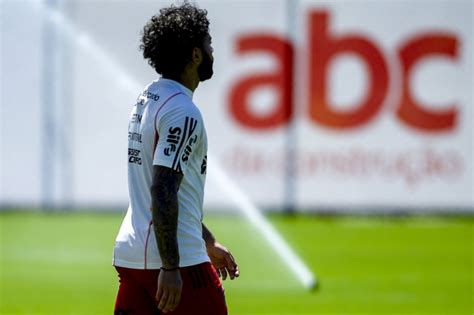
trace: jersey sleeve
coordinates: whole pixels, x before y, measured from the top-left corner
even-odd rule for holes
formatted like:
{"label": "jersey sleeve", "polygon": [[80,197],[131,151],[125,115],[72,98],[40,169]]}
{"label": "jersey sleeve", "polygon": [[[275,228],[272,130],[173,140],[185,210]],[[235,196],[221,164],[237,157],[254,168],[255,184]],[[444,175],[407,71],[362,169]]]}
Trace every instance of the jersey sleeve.
{"label": "jersey sleeve", "polygon": [[183,110],[177,109],[167,113],[155,121],[155,127],[158,133],[158,140],[154,154],[153,164],[168,167],[180,173],[185,173],[190,159],[195,148],[201,142],[203,135],[202,119],[198,110]]}

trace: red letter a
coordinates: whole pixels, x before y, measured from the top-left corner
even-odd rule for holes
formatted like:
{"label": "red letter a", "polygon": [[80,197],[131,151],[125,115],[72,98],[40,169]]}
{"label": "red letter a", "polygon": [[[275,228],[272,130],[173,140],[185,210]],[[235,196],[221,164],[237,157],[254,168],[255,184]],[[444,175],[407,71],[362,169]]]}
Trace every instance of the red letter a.
{"label": "red letter a", "polygon": [[[260,128],[264,129],[275,128],[288,123],[292,114],[292,103],[293,53],[291,45],[287,42],[274,36],[268,35],[255,35],[239,39],[237,48],[239,53],[258,52],[262,51],[274,55],[279,66],[275,72],[255,75],[250,76],[241,80],[232,88],[230,96],[230,110],[234,118],[240,123],[249,128]],[[273,86],[279,94],[279,100],[270,113],[263,116],[252,112],[251,106],[248,102],[249,95],[253,90],[266,85]]]}

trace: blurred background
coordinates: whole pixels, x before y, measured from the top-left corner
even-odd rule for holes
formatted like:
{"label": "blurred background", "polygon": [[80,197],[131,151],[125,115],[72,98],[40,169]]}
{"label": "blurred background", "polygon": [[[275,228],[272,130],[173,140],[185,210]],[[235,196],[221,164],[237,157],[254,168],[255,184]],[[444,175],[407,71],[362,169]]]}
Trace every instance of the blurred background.
{"label": "blurred background", "polygon": [[[276,0],[205,0],[194,2],[208,10],[214,50],[214,78],[199,85],[193,98],[203,113],[209,140],[209,158],[205,200],[206,222],[222,242],[229,246],[241,265],[242,278],[226,285],[230,314],[283,314],[410,313],[473,314],[473,239],[474,189],[473,146],[474,97],[473,86],[474,1]],[[113,242],[128,203],[126,172],[127,127],[131,108],[144,87],[158,76],[138,51],[142,27],[155,12],[176,1],[126,0],[1,0],[0,159],[0,314],[110,314],[118,282],[110,264]],[[319,279],[320,290],[309,292],[283,247],[288,246],[297,259]]]}

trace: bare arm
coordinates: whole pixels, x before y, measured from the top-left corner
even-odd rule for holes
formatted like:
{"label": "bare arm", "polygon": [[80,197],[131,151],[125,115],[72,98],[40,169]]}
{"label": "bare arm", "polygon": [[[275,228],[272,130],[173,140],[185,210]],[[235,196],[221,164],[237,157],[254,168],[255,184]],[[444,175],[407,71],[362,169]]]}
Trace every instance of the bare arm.
{"label": "bare arm", "polygon": [[206,248],[215,244],[216,242],[215,238],[209,229],[202,223],[202,235],[206,245]]}
{"label": "bare arm", "polygon": [[174,310],[180,300],[182,289],[182,281],[179,268],[179,249],[177,239],[177,231],[179,207],[178,204],[178,191],[183,175],[169,168],[160,166],[154,166],[151,190],[152,208],[152,217],[156,239],[162,263],[162,269],[159,274],[156,297],[158,304],[158,308],[164,313]]}
{"label": "bare arm", "polygon": [[177,235],[178,213],[179,209],[178,204],[178,189],[183,175],[169,168],[160,166],[154,166],[153,171],[153,176],[151,189],[152,209],[152,217],[158,249],[162,260],[163,268],[168,269],[174,269],[179,267],[179,253],[177,239]]}

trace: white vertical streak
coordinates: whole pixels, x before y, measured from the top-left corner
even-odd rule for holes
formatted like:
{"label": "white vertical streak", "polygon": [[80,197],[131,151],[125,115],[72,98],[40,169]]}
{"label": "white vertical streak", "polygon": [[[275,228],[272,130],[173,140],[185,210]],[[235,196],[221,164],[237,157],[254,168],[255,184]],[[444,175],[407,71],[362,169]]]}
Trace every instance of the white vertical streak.
{"label": "white vertical streak", "polygon": [[306,288],[311,289],[315,287],[317,281],[315,277],[309,269],[262,214],[260,210],[250,200],[225,173],[216,160],[210,155],[208,155],[208,164],[211,169],[208,176],[213,176],[216,181],[220,184],[220,188],[224,190],[231,199],[244,214],[249,221],[254,225],[289,268],[298,279]]}
{"label": "white vertical streak", "polygon": [[[55,118],[57,103],[55,87],[58,63],[57,60],[58,53],[57,36],[57,28],[47,16],[42,22],[42,27],[41,34],[42,38],[41,73],[42,77],[41,88],[41,111],[42,115],[41,119],[42,123],[41,138],[41,206],[44,210],[54,208],[57,183],[57,176],[56,167],[58,147],[56,130],[57,122]],[[56,5],[55,0],[44,0],[38,3],[51,11]]]}

